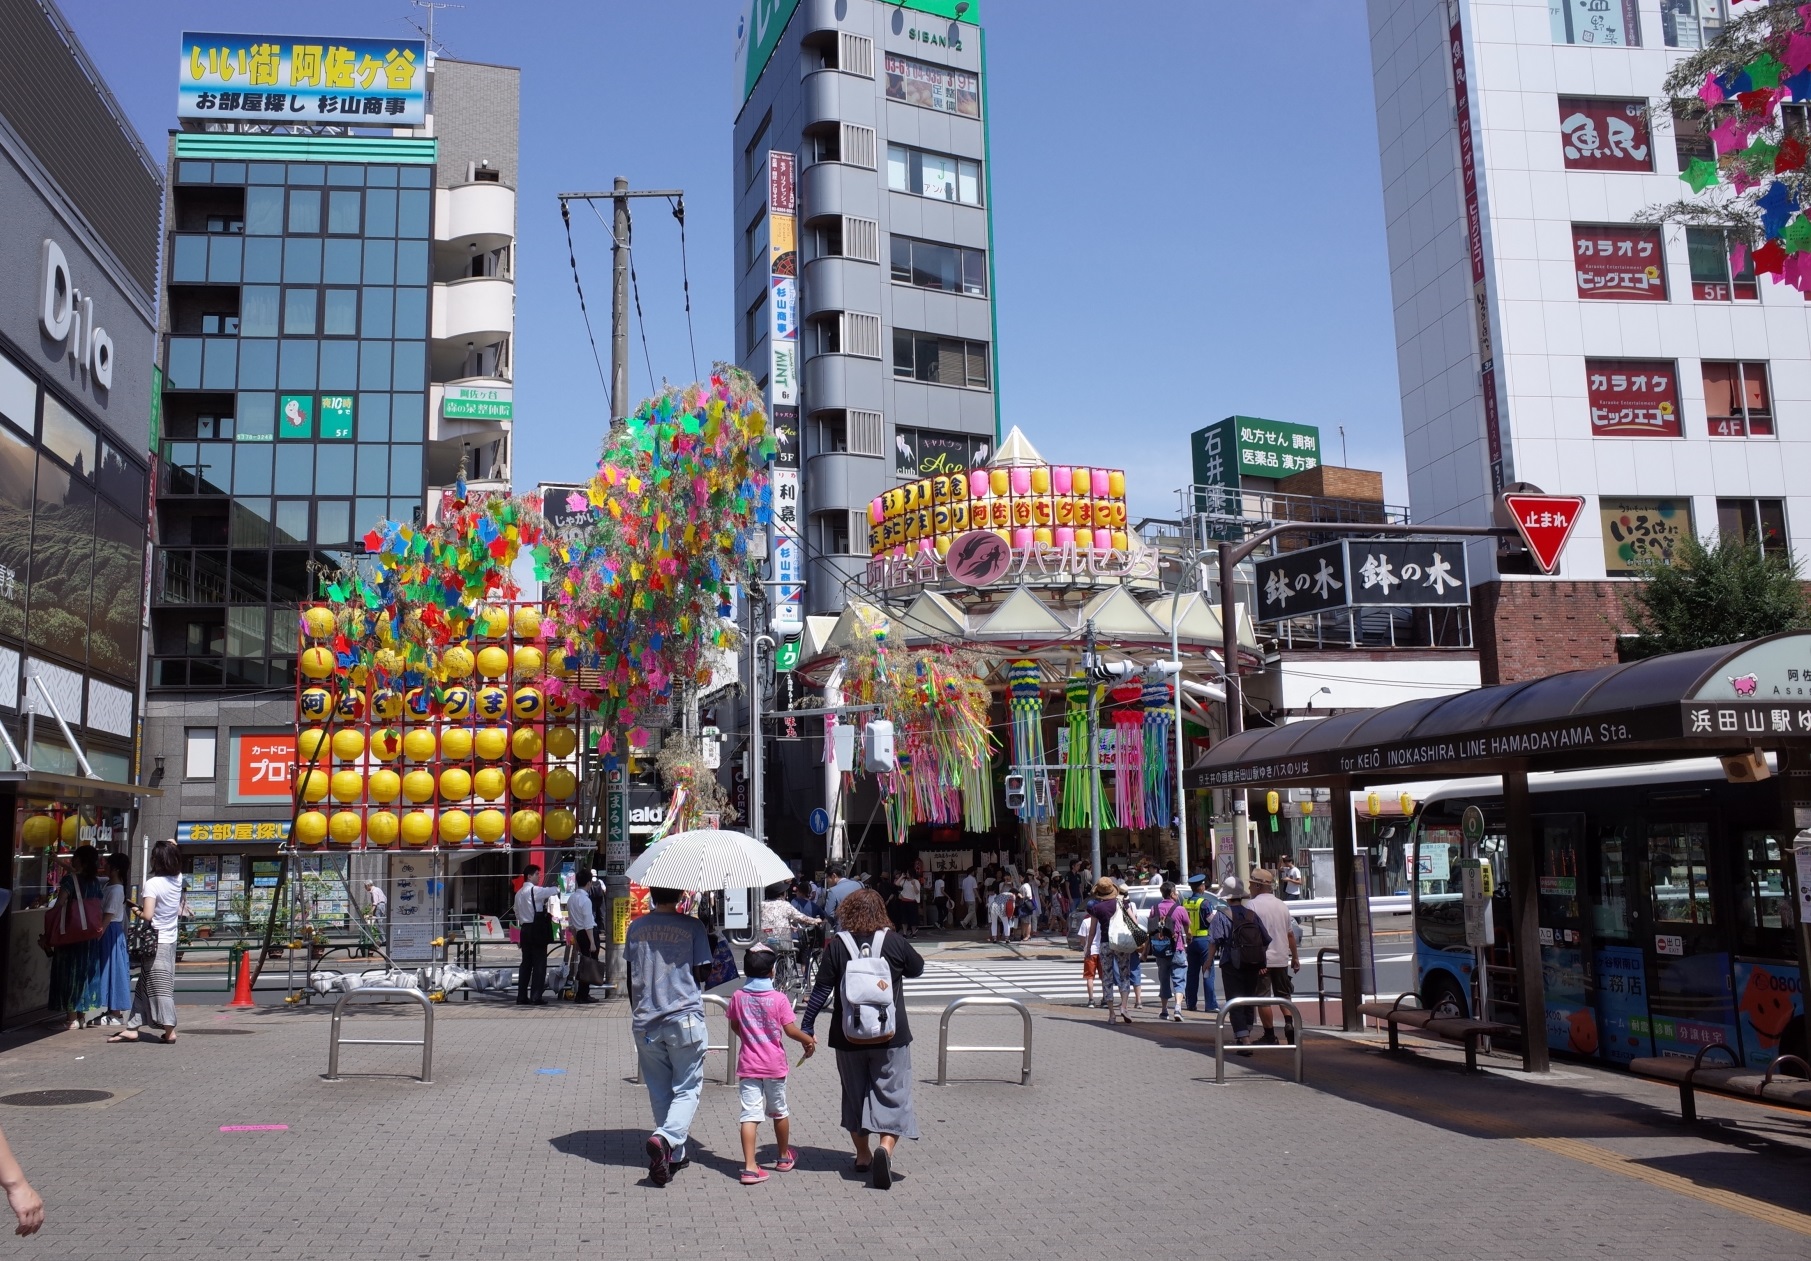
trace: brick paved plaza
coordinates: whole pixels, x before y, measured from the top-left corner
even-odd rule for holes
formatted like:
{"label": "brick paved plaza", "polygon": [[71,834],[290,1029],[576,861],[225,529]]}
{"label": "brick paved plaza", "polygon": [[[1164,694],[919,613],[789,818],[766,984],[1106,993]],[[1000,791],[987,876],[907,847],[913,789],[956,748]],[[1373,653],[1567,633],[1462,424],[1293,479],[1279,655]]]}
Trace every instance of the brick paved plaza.
{"label": "brick paved plaza", "polygon": [[[98,1031],[38,1037],[0,1054],[0,1095],[56,1087],[114,1091],[111,1102],[74,1108],[0,1107],[0,1119],[48,1206],[42,1235],[8,1244],[6,1255],[37,1258],[449,1258],[787,1255],[786,1237],[800,1256],[1082,1257],[1113,1237],[1141,1250],[1154,1230],[1176,1239],[1190,1257],[1638,1257],[1642,1259],[1803,1256],[1811,1236],[1811,1121],[1770,1110],[1705,1100],[1706,1125],[1681,1126],[1672,1090],[1573,1067],[1540,1086],[1505,1072],[1462,1078],[1450,1052],[1393,1061],[1373,1042],[1310,1034],[1305,1087],[1241,1062],[1217,1088],[1206,1026],[1109,1026],[1081,1008],[1037,1007],[1033,1082],[1019,1087],[1014,1056],[955,1057],[958,1073],[994,1079],[935,1087],[935,1008],[913,1006],[920,1143],[902,1145],[895,1188],[883,1194],[852,1178],[845,1137],[835,1129],[836,1071],[828,1049],[795,1073],[792,1094],[800,1169],[753,1188],[739,1186],[734,1092],[709,1085],[694,1135],[698,1160],[663,1191],[647,1183],[641,1147],[648,1123],[622,1004],[539,1010],[458,1001],[439,1008],[433,1085],[392,1077],[325,1082],[328,1008],[230,1012],[192,1006],[179,1045],[106,1045]],[[352,1008],[347,1036],[412,1037],[419,1015]],[[342,1069],[417,1070],[418,1054],[408,1048],[346,1047]],[[970,1015],[957,1041],[1012,1041],[1017,1019]],[[288,1130],[221,1133],[221,1126],[279,1124]]]}

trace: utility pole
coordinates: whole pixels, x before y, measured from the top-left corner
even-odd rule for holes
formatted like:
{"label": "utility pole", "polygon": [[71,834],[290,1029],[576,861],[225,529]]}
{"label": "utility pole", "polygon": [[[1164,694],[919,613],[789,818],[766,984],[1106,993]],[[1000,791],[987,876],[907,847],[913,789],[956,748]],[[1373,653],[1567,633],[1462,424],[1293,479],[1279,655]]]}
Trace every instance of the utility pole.
{"label": "utility pole", "polygon": [[[1090,788],[1090,838],[1091,870],[1097,880],[1103,875],[1100,832],[1100,780],[1098,724],[1099,681],[1096,676],[1098,661],[1096,657],[1094,623],[1090,618],[1084,628],[1083,672],[1088,688],[1087,760]],[[1070,753],[1073,760],[1077,752],[1072,749]]]}
{"label": "utility pole", "polygon": [[[635,197],[660,197],[683,202],[682,190],[631,190],[625,177],[617,176],[610,191],[558,193],[563,213],[567,202],[609,200],[613,202],[612,335],[611,412],[612,426],[626,418],[630,409],[628,353],[629,249],[630,225],[628,199]],[[629,756],[626,730],[618,723],[611,728],[614,768],[606,764],[603,799],[605,816],[604,916],[610,932],[605,941],[606,984],[619,993],[621,946],[616,929],[616,903],[629,899],[630,889],[625,873],[630,857],[627,768]]]}

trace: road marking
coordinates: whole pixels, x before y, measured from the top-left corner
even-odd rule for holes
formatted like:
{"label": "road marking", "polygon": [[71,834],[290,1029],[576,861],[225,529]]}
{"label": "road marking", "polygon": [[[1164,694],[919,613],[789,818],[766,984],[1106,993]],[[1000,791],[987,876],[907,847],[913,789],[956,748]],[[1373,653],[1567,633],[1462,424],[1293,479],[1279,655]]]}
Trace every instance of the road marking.
{"label": "road marking", "polygon": [[225,1125],[219,1127],[220,1132],[227,1133],[231,1132],[286,1131],[289,1127],[285,1124],[255,1124],[253,1125]]}
{"label": "road marking", "polygon": [[1734,1192],[1701,1185],[1685,1177],[1646,1166],[1637,1159],[1576,1139],[1523,1137],[1521,1141],[1546,1151],[1641,1181],[1660,1189],[1698,1200],[1801,1235],[1811,1236],[1811,1215],[1751,1198]]}

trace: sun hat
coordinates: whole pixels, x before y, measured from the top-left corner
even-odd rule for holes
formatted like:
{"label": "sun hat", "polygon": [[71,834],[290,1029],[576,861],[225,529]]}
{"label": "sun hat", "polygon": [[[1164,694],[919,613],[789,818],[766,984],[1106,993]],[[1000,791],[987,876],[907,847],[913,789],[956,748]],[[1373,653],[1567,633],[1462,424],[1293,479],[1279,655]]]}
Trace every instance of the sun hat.
{"label": "sun hat", "polygon": [[1093,895],[1098,898],[1117,896],[1118,890],[1115,883],[1111,878],[1103,876],[1096,881],[1093,890]]}
{"label": "sun hat", "polygon": [[1246,895],[1245,887],[1236,875],[1229,875],[1221,883],[1219,893],[1221,897],[1229,901],[1243,900]]}

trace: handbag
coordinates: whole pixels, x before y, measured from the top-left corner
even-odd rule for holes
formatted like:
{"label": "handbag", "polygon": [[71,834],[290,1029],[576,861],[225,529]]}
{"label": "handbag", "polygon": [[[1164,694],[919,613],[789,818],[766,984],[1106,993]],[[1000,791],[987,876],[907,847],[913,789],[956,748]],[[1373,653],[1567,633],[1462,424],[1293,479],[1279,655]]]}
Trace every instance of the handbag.
{"label": "handbag", "polygon": [[78,889],[77,896],[61,903],[60,911],[49,918],[47,925],[47,941],[52,948],[73,945],[96,940],[104,934],[105,928],[101,897],[82,897]]}
{"label": "handbag", "polygon": [[727,939],[720,937],[713,937],[712,966],[703,988],[710,989],[739,978],[740,974],[735,961],[733,951]]}
{"label": "handbag", "polygon": [[602,986],[606,980],[606,972],[603,964],[597,957],[589,955],[580,955],[576,965],[576,978],[579,983],[588,986]]}
{"label": "handbag", "polygon": [[129,963],[138,966],[148,965],[155,957],[158,945],[156,929],[152,923],[141,918],[134,920],[126,926],[126,940]]}

